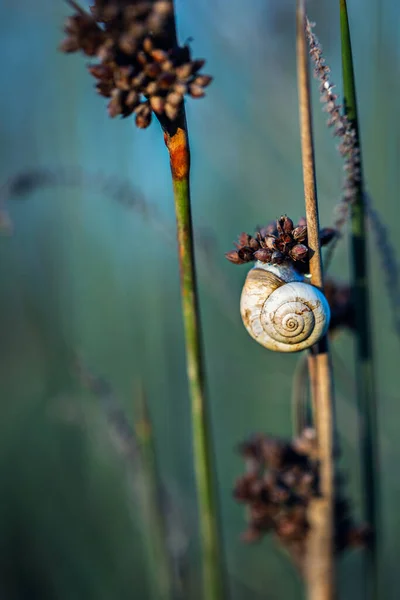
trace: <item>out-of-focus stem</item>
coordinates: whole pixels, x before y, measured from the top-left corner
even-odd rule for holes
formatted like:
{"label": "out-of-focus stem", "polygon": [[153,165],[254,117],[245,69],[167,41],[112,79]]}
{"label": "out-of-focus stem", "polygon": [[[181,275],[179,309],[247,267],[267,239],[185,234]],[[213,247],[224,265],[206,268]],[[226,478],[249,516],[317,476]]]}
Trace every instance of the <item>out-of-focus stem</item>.
{"label": "out-of-focus stem", "polygon": [[[379,469],[376,396],[374,376],[368,284],[367,233],[365,199],[362,172],[362,158],[360,154],[360,163],[361,175],[358,182],[358,189],[351,208],[351,224],[352,270],[356,321],[356,352],[357,392],[360,415],[361,458],[363,467],[364,503],[364,516],[375,533],[375,539],[368,545],[367,554],[366,576],[368,585],[368,598],[378,599],[378,555],[376,545],[376,535],[379,530],[378,523],[378,505],[377,501]],[[340,0],[340,13],[344,102],[346,114],[357,136],[358,148],[360,149],[356,94],[351,42],[346,0]]]}
{"label": "out-of-focus stem", "polygon": [[154,569],[151,575],[150,584],[154,590],[155,598],[162,600],[170,600],[174,597],[173,590],[172,567],[166,540],[165,508],[162,504],[162,484],[158,468],[154,443],[152,424],[148,408],[147,399],[142,384],[137,386],[135,397],[135,431],[141,462],[141,472],[143,479],[143,503],[147,516],[147,523],[149,530],[150,546],[148,550],[151,556],[151,563]]}

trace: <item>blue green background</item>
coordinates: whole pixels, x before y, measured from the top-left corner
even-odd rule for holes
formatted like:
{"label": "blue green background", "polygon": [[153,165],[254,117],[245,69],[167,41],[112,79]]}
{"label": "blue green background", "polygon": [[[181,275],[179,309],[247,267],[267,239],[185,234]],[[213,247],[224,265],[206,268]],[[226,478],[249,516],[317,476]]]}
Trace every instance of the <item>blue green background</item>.
{"label": "blue green background", "polygon": [[[46,187],[7,202],[13,232],[0,238],[0,579],[5,598],[105,599],[150,598],[149,579],[142,540],[146,530],[123,460],[113,446],[99,399],[85,390],[71,367],[77,354],[98,375],[107,379],[132,422],[136,381],[143,381],[150,403],[160,470],[177,513],[175,526],[184,535],[188,598],[199,599],[199,550],[191,443],[191,431],[174,230],[174,213],[168,159],[158,124],[139,132],[131,120],[109,120],[103,99],[96,97],[82,57],[58,53],[63,19],[71,10],[59,0],[0,0],[0,51],[3,58],[0,103],[0,184],[26,169],[79,167],[92,178],[83,185]],[[235,446],[255,431],[291,436],[291,379],[298,357],[269,353],[252,341],[240,321],[237,304],[247,267],[233,267],[223,258],[238,233],[287,213],[295,220],[304,215],[296,85],[294,1],[177,0],[179,40],[192,39],[193,54],[207,59],[205,70],[215,78],[204,100],[188,100],[187,106],[192,152],[192,193],[202,320],[225,558],[231,599],[295,599],[303,597],[296,573],[269,537],[256,546],[244,546],[239,537],[245,525],[243,511],[232,499],[232,487],[243,466]],[[349,0],[366,179],[373,201],[387,225],[390,238],[396,241],[399,186],[400,9],[396,0]],[[400,528],[398,339],[394,330],[378,243],[370,242],[373,333],[376,355],[381,463],[381,544],[382,600],[397,600]],[[333,343],[342,467],[348,476],[348,489],[357,516],[361,500],[358,425],[353,372],[353,338],[344,332]],[[316,154],[321,223],[330,226],[341,189],[342,164],[320,106],[316,82],[313,87]],[[339,3],[312,0],[308,9],[340,93]],[[339,571],[341,598],[361,599],[362,553],[353,551],[341,559]],[[149,210],[124,205],[98,183],[109,176],[130,183]],[[331,272],[341,280],[348,280],[349,248],[344,239],[338,248]]]}

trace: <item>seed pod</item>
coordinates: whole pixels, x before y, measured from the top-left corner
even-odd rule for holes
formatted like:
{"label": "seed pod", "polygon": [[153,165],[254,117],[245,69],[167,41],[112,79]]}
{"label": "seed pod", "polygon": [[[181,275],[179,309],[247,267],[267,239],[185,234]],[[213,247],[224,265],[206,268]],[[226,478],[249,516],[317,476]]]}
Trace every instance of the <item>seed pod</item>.
{"label": "seed pod", "polygon": [[271,261],[272,254],[271,250],[264,248],[258,250],[254,253],[254,257],[255,259],[260,261],[261,262],[267,263]]}
{"label": "seed pod", "polygon": [[182,103],[183,97],[182,95],[176,92],[171,92],[167,97],[167,102],[173,106],[178,106]]}
{"label": "seed pod", "polygon": [[278,251],[274,251],[271,258],[271,262],[274,264],[280,264],[285,260],[285,256],[282,252]]}
{"label": "seed pod", "polygon": [[250,237],[248,244],[253,250],[258,250],[260,247],[259,241],[255,238],[254,237]]}
{"label": "seed pod", "polygon": [[239,256],[238,251],[234,250],[231,251],[226,253],[225,252],[225,257],[231,262],[234,264],[245,264],[243,263],[247,261],[242,260]]}
{"label": "seed pod", "polygon": [[298,242],[302,242],[306,239],[307,235],[307,227],[304,225],[300,226],[298,226],[293,230],[292,235],[293,239]]}
{"label": "seed pod", "polygon": [[289,218],[289,217],[285,216],[283,218],[283,231],[288,234],[292,232],[294,227],[293,221]]}
{"label": "seed pod", "polygon": [[190,77],[193,71],[193,67],[192,63],[186,63],[176,68],[175,73],[176,71],[177,78],[181,80],[185,80]]}
{"label": "seed pod", "polygon": [[194,84],[198,85],[204,88],[205,87],[206,87],[212,82],[213,78],[213,77],[206,75],[197,75],[194,80]]}
{"label": "seed pod", "polygon": [[189,85],[189,94],[194,98],[199,98],[204,97],[205,93],[202,87],[198,85],[194,84],[190,84],[192,85]]}
{"label": "seed pod", "polygon": [[320,232],[320,240],[321,246],[323,246],[329,243],[337,235],[337,231],[335,229],[331,228],[322,228]]}
{"label": "seed pod", "polygon": [[267,235],[264,240],[265,247],[271,250],[276,250],[276,240],[275,236],[271,235]]}
{"label": "seed pod", "polygon": [[239,246],[244,246],[249,245],[251,237],[250,235],[244,232],[243,232],[239,235],[238,240],[238,242]]}
{"label": "seed pod", "polygon": [[153,111],[157,114],[162,114],[164,110],[165,102],[165,101],[162,97],[156,96],[151,96],[150,100],[150,104]]}
{"label": "seed pod", "polygon": [[308,250],[307,246],[306,246],[302,244],[297,244],[290,250],[289,254],[291,258],[295,261],[303,261],[307,258],[309,250]]}
{"label": "seed pod", "polygon": [[254,254],[253,250],[249,247],[245,246],[239,249],[238,250],[238,254],[241,259],[245,262],[248,262],[253,260]]}
{"label": "seed pod", "polygon": [[122,94],[120,90],[114,89],[112,93],[112,97],[108,105],[108,112],[110,117],[113,118],[121,114],[122,114]]}
{"label": "seed pod", "polygon": [[164,108],[166,116],[172,121],[173,121],[177,118],[178,114],[178,108],[168,103],[166,103]]}

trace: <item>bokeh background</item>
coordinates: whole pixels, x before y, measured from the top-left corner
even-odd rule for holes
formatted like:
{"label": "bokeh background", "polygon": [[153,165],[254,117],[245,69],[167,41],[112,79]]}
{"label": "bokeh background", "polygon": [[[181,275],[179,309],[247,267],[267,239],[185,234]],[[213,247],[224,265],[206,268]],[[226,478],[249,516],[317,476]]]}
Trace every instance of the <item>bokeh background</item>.
{"label": "bokeh background", "polygon": [[[199,599],[199,551],[191,444],[191,432],[174,231],[174,214],[168,159],[157,122],[145,131],[136,130],[132,120],[109,120],[103,99],[96,96],[81,56],[62,56],[58,51],[63,20],[70,10],[61,0],[2,0],[0,7],[0,52],[3,57],[0,102],[0,181],[5,198],[11,176],[40,168],[59,173],[64,169],[82,169],[78,184],[38,187],[6,202],[13,231],[0,237],[0,387],[0,594],[6,599],[151,599],[151,578],[145,559],[146,524],[132,488],[128,465],[113,444],[100,398],[86,389],[72,367],[77,356],[97,375],[106,379],[132,422],[138,380],[143,382],[150,405],[160,472],[173,510],[169,512],[182,549],[187,599]],[[251,433],[262,431],[284,436],[291,435],[291,379],[298,357],[269,353],[254,343],[245,331],[238,314],[238,300],[247,268],[231,266],[223,256],[239,233],[287,213],[295,220],[304,215],[296,85],[294,0],[212,0],[200,2],[176,0],[180,41],[190,38],[195,56],[208,58],[205,71],[216,77],[205,99],[186,103],[192,149],[193,208],[203,328],[225,558],[232,600],[302,598],[298,576],[270,538],[254,546],[243,545],[244,513],[232,498],[232,487],[243,466],[235,446]],[[400,10],[396,0],[349,0],[367,186],[393,240],[397,234],[396,210],[399,193]],[[376,354],[381,462],[381,546],[382,600],[397,600],[400,527],[398,339],[395,333],[377,244],[370,238],[373,332]],[[357,410],[354,391],[352,335],[344,332],[333,344],[342,463],[357,516],[361,499]],[[330,226],[341,189],[342,165],[321,109],[315,84],[314,116],[321,223]],[[310,0],[308,9],[341,92],[338,3]],[[339,570],[342,598],[362,599],[363,554],[353,551],[341,559]],[[348,279],[349,249],[344,240],[338,248],[331,272],[342,280]],[[121,181],[133,186],[135,202],[130,192],[113,193]]]}

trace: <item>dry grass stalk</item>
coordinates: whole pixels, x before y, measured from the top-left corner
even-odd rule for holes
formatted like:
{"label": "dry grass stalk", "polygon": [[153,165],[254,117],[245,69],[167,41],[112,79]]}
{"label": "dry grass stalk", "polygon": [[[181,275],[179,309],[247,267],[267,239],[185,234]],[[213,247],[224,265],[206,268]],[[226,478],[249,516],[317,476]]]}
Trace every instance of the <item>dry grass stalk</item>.
{"label": "dry grass stalk", "polygon": [[[308,542],[306,568],[306,577],[309,600],[332,600],[335,596],[335,583],[333,541],[334,469],[333,454],[333,391],[331,365],[326,337],[313,348],[309,359],[310,367],[311,389],[315,396],[313,400],[314,414],[314,423],[317,434],[318,453],[320,462],[320,485],[321,497],[313,501],[309,509],[309,520],[311,527]],[[311,250],[310,269],[312,283],[318,287],[323,289],[322,259],[319,238],[319,224],[315,177],[314,151],[313,146],[309,81],[308,50],[305,32],[306,20],[304,0],[297,0],[297,45],[300,124],[304,186],[309,245]]]}

